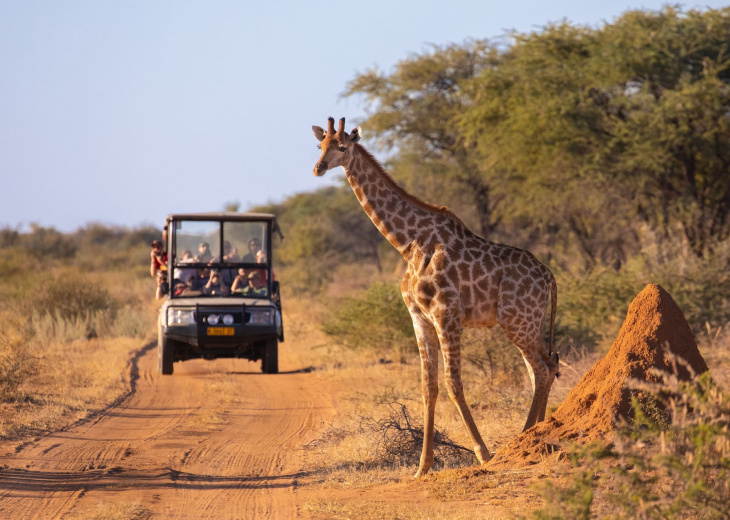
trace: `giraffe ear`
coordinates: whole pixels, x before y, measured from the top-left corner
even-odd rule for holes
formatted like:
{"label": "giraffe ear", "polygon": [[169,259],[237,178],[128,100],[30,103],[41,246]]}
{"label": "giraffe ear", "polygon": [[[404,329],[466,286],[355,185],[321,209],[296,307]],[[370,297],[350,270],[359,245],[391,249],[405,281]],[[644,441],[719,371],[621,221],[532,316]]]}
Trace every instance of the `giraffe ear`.
{"label": "giraffe ear", "polygon": [[318,126],[314,126],[313,124],[312,129],[314,134],[316,138],[320,141],[321,141],[325,138],[326,134],[325,130]]}
{"label": "giraffe ear", "polygon": [[353,129],[349,137],[350,141],[354,143],[359,141],[360,140],[362,135],[362,131],[361,127],[355,127],[357,128]]}

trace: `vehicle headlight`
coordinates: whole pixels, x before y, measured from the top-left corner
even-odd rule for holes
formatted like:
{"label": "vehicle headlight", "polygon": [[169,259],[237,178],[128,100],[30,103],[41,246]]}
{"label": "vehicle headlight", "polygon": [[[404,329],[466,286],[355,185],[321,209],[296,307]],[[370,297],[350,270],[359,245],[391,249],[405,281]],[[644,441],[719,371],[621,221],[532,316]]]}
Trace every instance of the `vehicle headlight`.
{"label": "vehicle headlight", "polygon": [[216,314],[211,314],[208,316],[207,323],[210,325],[217,325],[219,322],[219,316]]}
{"label": "vehicle headlight", "polygon": [[274,309],[270,308],[263,308],[261,309],[249,309],[251,316],[249,323],[255,325],[272,325],[274,316]]}
{"label": "vehicle headlight", "polygon": [[232,315],[230,314],[226,314],[222,316],[222,321],[224,325],[231,325],[234,323],[234,319]]}
{"label": "vehicle headlight", "polygon": [[167,309],[167,326],[180,326],[194,324],[195,322],[195,311],[191,309],[182,309],[171,307]]}

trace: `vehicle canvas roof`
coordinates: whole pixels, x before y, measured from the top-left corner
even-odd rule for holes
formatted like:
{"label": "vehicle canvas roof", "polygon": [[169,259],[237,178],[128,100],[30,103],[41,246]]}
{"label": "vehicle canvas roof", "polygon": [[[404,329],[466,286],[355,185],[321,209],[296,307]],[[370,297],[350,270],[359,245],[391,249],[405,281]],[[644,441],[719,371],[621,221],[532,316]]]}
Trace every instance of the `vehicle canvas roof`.
{"label": "vehicle canvas roof", "polygon": [[273,220],[277,220],[275,214],[263,213],[244,213],[222,212],[206,212],[204,213],[189,213],[171,214],[167,216],[167,221],[176,220],[189,220],[212,221],[226,220],[231,221]]}

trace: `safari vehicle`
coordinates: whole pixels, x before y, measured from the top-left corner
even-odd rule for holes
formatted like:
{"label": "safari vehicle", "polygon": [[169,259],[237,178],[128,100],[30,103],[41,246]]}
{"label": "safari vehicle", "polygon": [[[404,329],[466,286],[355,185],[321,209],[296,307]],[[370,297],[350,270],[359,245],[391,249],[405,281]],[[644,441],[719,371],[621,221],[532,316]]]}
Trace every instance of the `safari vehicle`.
{"label": "safari vehicle", "polygon": [[167,241],[168,263],[167,281],[161,285],[166,298],[160,310],[158,328],[158,367],[161,374],[172,375],[174,363],[191,359],[243,358],[253,361],[261,360],[263,373],[278,373],[278,342],[284,340],[279,285],[272,274],[272,236],[275,231],[281,236],[275,215],[251,213],[170,214],[167,219]]}

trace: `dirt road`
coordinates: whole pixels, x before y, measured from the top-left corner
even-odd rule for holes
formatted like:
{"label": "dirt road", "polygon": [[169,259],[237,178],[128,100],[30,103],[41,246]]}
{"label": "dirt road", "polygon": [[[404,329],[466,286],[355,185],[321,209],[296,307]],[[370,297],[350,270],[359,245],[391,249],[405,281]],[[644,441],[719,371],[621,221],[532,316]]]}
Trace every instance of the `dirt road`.
{"label": "dirt road", "polygon": [[297,481],[307,477],[303,469],[306,452],[300,447],[316,437],[334,412],[329,392],[322,389],[317,373],[307,373],[282,363],[282,374],[262,376],[258,365],[243,360],[193,361],[176,363],[174,376],[159,376],[156,371],[156,350],[151,344],[140,351],[133,364],[131,393],[126,399],[83,424],[36,440],[17,452],[0,454],[0,514],[0,518],[38,519],[86,517],[103,504],[140,505],[153,513],[153,518],[237,518],[293,518],[299,515],[302,501],[297,495]]}

